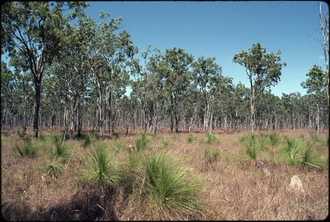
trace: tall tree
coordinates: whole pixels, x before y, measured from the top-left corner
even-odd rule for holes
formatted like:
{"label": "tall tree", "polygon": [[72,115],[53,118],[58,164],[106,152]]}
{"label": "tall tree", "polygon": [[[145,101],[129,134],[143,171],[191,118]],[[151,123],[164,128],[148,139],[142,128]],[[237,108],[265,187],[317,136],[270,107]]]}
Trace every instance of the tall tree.
{"label": "tall tree", "polygon": [[71,9],[75,8],[76,11],[79,11],[81,6],[86,6],[86,3],[72,2],[69,3],[61,2],[7,2],[1,7],[1,29],[2,43],[4,44],[5,50],[9,51],[9,55],[14,55],[18,49],[24,57],[34,78],[35,101],[34,112],[34,118],[33,125],[34,137],[38,137],[38,126],[42,78],[44,73],[45,65],[52,62],[53,59],[63,45],[61,45],[61,33],[66,23],[66,19],[61,12],[66,8]]}
{"label": "tall tree", "polygon": [[173,132],[174,124],[175,121],[175,129],[177,134],[179,131],[179,124],[180,118],[179,107],[180,103],[185,97],[185,90],[191,82],[191,75],[189,69],[193,60],[193,56],[184,51],[183,49],[174,47],[176,48],[170,49],[166,49],[165,53],[164,58],[168,67],[169,72],[166,72],[165,81],[166,87],[169,93],[170,97],[170,102],[171,124],[171,132]]}
{"label": "tall tree", "polygon": [[215,63],[215,57],[211,58],[205,58],[201,55],[192,65],[194,69],[193,71],[194,79],[195,83],[202,93],[203,94],[204,108],[204,115],[203,124],[204,132],[207,132],[208,128],[210,132],[212,128],[208,126],[212,124],[211,117],[213,115],[211,111],[212,110],[215,98],[213,93],[212,95],[211,89],[213,88],[213,84],[217,83],[222,71],[221,67]]}
{"label": "tall tree", "polygon": [[329,62],[329,8],[328,6],[327,14],[323,12],[322,11],[322,1],[319,6],[319,19],[320,31],[322,35],[322,42],[320,41],[324,53],[325,65],[326,63],[327,81],[327,87],[328,107],[330,106],[330,100],[329,96],[330,86],[330,81]]}
{"label": "tall tree", "polygon": [[260,43],[256,43],[258,44],[253,44],[252,48],[247,51],[241,51],[240,53],[236,53],[233,58],[233,62],[237,63],[245,67],[247,76],[248,76],[250,85],[250,123],[251,133],[255,132],[254,131],[255,125],[255,102],[257,97],[263,92],[266,87],[270,87],[276,85],[280,79],[281,71],[283,65],[286,66],[286,63],[280,63],[281,59],[279,55],[281,54],[280,50],[275,54],[271,52],[271,53],[266,54],[266,48],[261,47]]}
{"label": "tall tree", "polygon": [[322,71],[321,67],[315,65],[309,70],[310,71],[306,74],[307,78],[306,82],[301,82],[302,87],[307,89],[307,93],[313,95],[316,103],[317,113],[317,134],[319,134],[320,126],[320,112],[322,100],[322,92],[325,90],[326,86],[326,73]]}

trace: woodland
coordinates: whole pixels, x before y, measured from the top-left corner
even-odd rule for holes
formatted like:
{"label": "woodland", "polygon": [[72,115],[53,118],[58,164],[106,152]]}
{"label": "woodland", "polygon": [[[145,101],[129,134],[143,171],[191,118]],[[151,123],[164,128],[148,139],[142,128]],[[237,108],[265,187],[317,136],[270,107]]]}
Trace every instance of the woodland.
{"label": "woodland", "polygon": [[282,66],[287,64],[281,61],[280,52],[266,52],[266,48],[257,43],[247,50],[236,53],[232,60],[244,67],[250,83],[248,87],[241,83],[233,84],[233,78],[222,73],[222,67],[215,62],[215,58],[195,58],[183,49],[174,47],[163,52],[156,48],[148,47],[146,51],[139,54],[139,50],[134,44],[128,31],[122,28],[122,18],[113,18],[110,13],[100,12],[101,23],[85,14],[84,9],[89,3],[83,2],[56,2],[50,3],[42,2],[11,2],[2,5],[1,28],[2,41],[1,52],[10,58],[9,63],[1,62],[1,130],[11,130],[18,127],[23,131],[33,129],[34,137],[38,137],[40,129],[49,128],[60,128],[71,136],[81,135],[83,130],[98,131],[101,136],[106,135],[112,136],[118,129],[124,129],[127,134],[130,130],[141,129],[147,132],[155,133],[162,128],[170,129],[170,132],[188,132],[192,129],[199,129],[209,133],[214,129],[232,130],[251,129],[267,130],[274,129],[308,129],[323,130],[329,128],[329,109],[327,103],[327,73],[315,64],[306,74],[306,80],[300,85],[308,90],[306,95],[295,92],[287,94],[283,93],[281,97],[272,94],[270,87],[276,85],[280,80]]}
{"label": "woodland", "polygon": [[[281,71],[284,66],[291,65],[281,61],[281,51],[269,52],[258,42],[232,55],[232,61],[244,69],[250,86],[240,83],[234,84],[233,78],[222,72],[222,64],[217,64],[215,57],[195,57],[184,49],[175,47],[161,51],[156,47],[148,46],[145,52],[140,52],[133,42],[129,30],[124,30],[122,17],[113,18],[110,13],[100,11],[100,23],[85,14],[86,2],[43,2],[21,1],[17,2],[6,2],[1,5],[1,56],[7,60],[1,60],[1,212],[4,219],[11,221],[31,221],[192,220],[322,220],[329,216],[329,68],[328,64],[329,42],[329,16],[320,11],[319,15],[326,70],[316,65],[302,73],[307,79],[300,84],[308,92],[304,95],[294,92],[280,96],[273,95],[270,88],[281,81]],[[298,181],[300,186],[292,185],[292,181]]]}

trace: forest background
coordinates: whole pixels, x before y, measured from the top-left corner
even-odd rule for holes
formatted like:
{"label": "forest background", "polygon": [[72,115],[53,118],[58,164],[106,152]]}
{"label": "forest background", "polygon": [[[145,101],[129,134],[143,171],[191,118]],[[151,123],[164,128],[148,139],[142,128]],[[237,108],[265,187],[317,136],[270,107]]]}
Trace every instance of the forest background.
{"label": "forest background", "polygon": [[[98,20],[87,15],[88,2],[20,3],[11,3],[2,4],[2,25],[1,104],[1,118],[2,130],[12,130],[17,127],[21,127],[24,133],[27,128],[33,129],[35,138],[39,133],[39,128],[60,128],[72,136],[81,134],[84,129],[98,132],[102,136],[106,134],[112,136],[116,130],[125,130],[126,134],[133,130],[140,129],[156,134],[159,129],[168,129],[172,132],[189,132],[193,129],[200,129],[209,133],[214,129],[232,130],[253,129],[265,130],[274,129],[314,129],[320,131],[329,127],[327,87],[329,75],[320,66],[316,64],[304,73],[306,80],[301,82],[301,87],[308,93],[304,94],[299,92],[283,93],[281,97],[272,93],[271,88],[280,82],[282,70],[291,65],[281,61],[281,49],[277,48],[275,52],[268,52],[266,46],[256,40],[255,44],[245,46],[231,56],[232,62],[240,64],[242,73],[246,72],[249,84],[235,83],[233,77],[227,76],[214,57],[195,57],[183,48],[175,47],[162,50],[149,45],[144,52],[140,52],[128,30],[124,29],[124,20],[120,17],[113,17],[110,13],[101,11]],[[314,16],[319,19],[319,37],[310,37],[318,40],[323,49],[325,62],[328,68],[328,50],[324,40],[328,37],[328,11],[324,11],[319,3],[319,13]]]}

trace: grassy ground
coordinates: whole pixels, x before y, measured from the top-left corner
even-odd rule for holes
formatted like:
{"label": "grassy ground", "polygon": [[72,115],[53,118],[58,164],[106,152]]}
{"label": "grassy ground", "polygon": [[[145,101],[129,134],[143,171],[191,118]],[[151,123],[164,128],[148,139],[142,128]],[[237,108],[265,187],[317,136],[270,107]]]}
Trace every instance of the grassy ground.
{"label": "grassy ground", "polygon": [[[84,139],[70,139],[63,142],[58,131],[58,137],[45,132],[39,140],[23,138],[15,133],[1,133],[1,196],[2,216],[9,220],[155,220],[163,219],[170,220],[322,220],[328,216],[329,202],[329,150],[327,144],[327,131],[318,136],[308,131],[296,131],[256,132],[256,137],[252,143],[248,132],[226,133],[222,131],[215,131],[213,135],[207,135],[203,133],[179,134],[162,133],[143,137],[139,132],[127,136],[119,134],[117,139],[100,139],[93,135]],[[288,189],[292,175],[298,175],[302,181],[305,193],[294,192]],[[262,160],[272,176],[267,176],[255,166],[256,160]],[[271,140],[269,134],[276,134],[277,139]],[[291,148],[294,141],[296,148]]]}

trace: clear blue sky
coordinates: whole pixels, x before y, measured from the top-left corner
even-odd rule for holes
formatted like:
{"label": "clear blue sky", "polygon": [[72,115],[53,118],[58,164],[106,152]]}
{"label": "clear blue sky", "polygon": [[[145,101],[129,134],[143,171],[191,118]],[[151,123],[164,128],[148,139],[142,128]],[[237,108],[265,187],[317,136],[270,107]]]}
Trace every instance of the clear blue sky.
{"label": "clear blue sky", "polygon": [[[216,57],[216,62],[223,68],[223,75],[232,77],[236,85],[240,81],[248,87],[248,80],[244,67],[232,62],[233,55],[243,50],[247,51],[255,43],[260,42],[262,46],[266,48],[267,52],[276,52],[281,49],[282,61],[288,64],[282,70],[281,80],[278,85],[271,89],[274,94],[280,96],[284,93],[298,92],[305,94],[305,90],[300,86],[301,82],[307,80],[305,75],[314,64],[320,65],[325,71],[325,63],[321,46],[317,40],[311,40],[310,35],[315,39],[322,39],[319,29],[318,16],[320,2],[285,1],[281,2],[277,1],[249,2],[240,1],[234,2],[219,1],[213,2],[183,2],[167,1],[145,2],[125,2],[90,2],[90,7],[86,9],[87,15],[97,19],[100,11],[110,12],[113,17],[123,17],[123,27],[131,34],[134,45],[138,47],[140,52],[144,52],[149,44],[164,51],[169,48],[178,47],[193,55],[196,60],[199,56],[210,57]],[[328,9],[328,5],[323,2],[324,11]]]}

